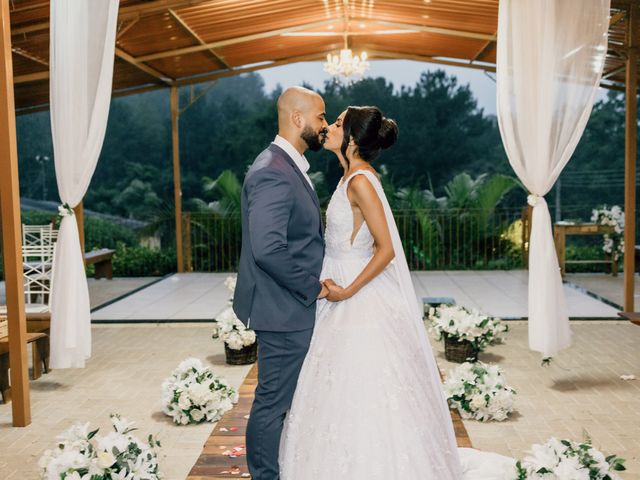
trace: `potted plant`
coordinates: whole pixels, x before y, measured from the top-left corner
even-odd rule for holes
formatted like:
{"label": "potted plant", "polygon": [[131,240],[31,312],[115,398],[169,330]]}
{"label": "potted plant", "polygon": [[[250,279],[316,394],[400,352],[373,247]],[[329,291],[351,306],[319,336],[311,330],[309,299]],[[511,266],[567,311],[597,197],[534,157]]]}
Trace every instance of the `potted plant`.
{"label": "potted plant", "polygon": [[237,317],[230,306],[217,317],[217,321],[219,329],[219,335],[225,345],[226,363],[233,365],[244,365],[254,363],[257,358],[257,348],[256,335],[254,331],[245,327],[245,326]]}
{"label": "potted plant", "polygon": [[461,363],[467,361],[476,362],[479,352],[484,350],[487,346],[503,341],[503,334],[508,331],[508,326],[498,318],[487,316],[474,309],[468,309],[462,306],[444,305],[439,307],[429,309],[427,318],[430,325],[429,330],[436,340],[444,340],[445,346],[445,358],[450,361]]}

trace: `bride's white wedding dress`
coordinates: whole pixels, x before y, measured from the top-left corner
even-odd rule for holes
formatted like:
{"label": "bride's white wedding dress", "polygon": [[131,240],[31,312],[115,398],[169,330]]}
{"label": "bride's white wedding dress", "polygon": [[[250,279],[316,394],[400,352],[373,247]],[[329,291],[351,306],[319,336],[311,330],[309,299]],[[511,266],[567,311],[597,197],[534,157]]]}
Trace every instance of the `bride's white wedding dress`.
{"label": "bride's white wedding dress", "polygon": [[327,209],[326,248],[322,278],[330,278],[345,287],[356,278],[372,257],[374,241],[365,221],[353,238],[354,219],[347,193],[348,182],[357,174],[365,175],[375,188],[384,206],[396,253],[396,257],[388,267],[350,299],[336,303],[319,300],[315,329],[310,348],[301,372],[292,406],[285,423],[280,450],[281,479],[286,480],[414,480],[503,480],[505,471],[512,463],[511,459],[457,447],[450,415],[431,348],[428,341],[398,233],[380,182],[372,172],[360,170],[337,186]]}

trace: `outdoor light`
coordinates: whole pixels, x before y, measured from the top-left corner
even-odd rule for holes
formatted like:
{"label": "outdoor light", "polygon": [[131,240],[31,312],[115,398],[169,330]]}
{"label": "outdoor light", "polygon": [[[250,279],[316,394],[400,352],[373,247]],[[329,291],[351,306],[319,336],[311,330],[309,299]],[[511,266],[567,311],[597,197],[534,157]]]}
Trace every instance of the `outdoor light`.
{"label": "outdoor light", "polygon": [[348,48],[347,41],[347,37],[345,34],[345,45],[338,55],[328,54],[326,63],[324,63],[324,71],[344,82],[350,82],[358,78],[362,77],[365,72],[369,69],[370,65],[367,59],[367,55],[364,51],[359,55],[354,55],[351,49]]}

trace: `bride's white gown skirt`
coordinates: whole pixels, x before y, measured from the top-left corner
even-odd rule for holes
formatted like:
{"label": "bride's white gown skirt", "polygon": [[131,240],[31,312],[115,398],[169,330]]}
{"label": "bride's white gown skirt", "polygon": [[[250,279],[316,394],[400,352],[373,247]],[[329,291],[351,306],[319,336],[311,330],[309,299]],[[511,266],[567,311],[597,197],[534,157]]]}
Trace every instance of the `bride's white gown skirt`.
{"label": "bride's white gown skirt", "polygon": [[[508,477],[495,476],[497,456],[488,456],[472,450],[457,448],[452,422],[433,355],[421,322],[407,305],[399,279],[397,265],[392,264],[350,299],[336,303],[319,300],[316,324],[310,348],[301,372],[292,406],[285,423],[280,450],[281,479],[286,480],[501,480]],[[346,193],[346,183],[338,187],[328,208],[326,238],[327,250],[321,279],[331,278],[343,287],[349,285],[368,263],[372,255],[373,238],[364,223],[351,246],[352,216]],[[367,174],[388,210],[388,205],[377,179]]]}

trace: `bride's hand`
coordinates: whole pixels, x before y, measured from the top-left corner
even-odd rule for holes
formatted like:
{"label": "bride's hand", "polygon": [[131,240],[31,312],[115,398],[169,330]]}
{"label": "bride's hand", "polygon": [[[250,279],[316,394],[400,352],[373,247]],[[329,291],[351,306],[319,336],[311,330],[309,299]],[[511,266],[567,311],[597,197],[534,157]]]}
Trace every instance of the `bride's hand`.
{"label": "bride's hand", "polygon": [[329,292],[326,299],[333,302],[337,302],[342,301],[347,299],[351,296],[348,291],[344,288],[336,284],[333,280],[329,279],[324,282],[324,285],[328,288]]}

